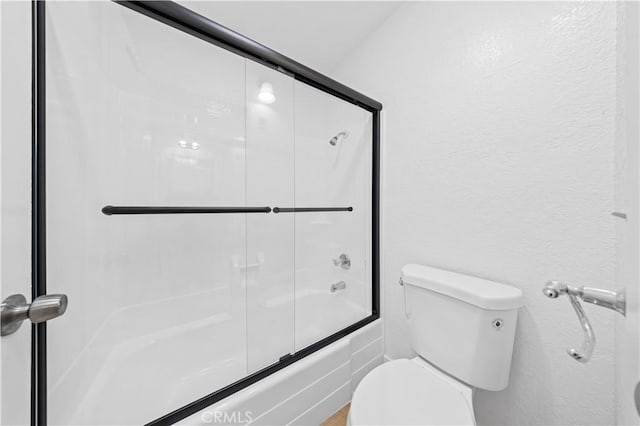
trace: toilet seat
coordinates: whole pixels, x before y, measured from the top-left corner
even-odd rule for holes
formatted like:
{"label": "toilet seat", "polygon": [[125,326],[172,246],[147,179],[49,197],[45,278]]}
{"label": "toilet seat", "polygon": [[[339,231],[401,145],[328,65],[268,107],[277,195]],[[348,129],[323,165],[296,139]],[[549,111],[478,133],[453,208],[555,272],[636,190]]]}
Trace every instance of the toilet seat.
{"label": "toilet seat", "polygon": [[373,370],[363,378],[354,393],[349,414],[349,424],[354,426],[365,425],[476,425],[472,405],[472,391],[470,387],[444,374],[420,358],[411,360],[407,359],[394,360],[383,364]]}

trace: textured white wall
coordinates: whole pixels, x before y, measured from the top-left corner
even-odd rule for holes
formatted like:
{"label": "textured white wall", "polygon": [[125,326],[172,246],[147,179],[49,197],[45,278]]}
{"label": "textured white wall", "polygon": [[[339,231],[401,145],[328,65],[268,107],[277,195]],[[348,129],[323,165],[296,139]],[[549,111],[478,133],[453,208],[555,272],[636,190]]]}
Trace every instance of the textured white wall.
{"label": "textured white wall", "polygon": [[385,106],[383,152],[383,284],[386,354],[393,358],[413,355],[402,313],[402,293],[397,281],[402,264],[423,263],[509,283],[524,290],[526,306],[521,310],[510,385],[504,392],[477,392],[476,409],[479,423],[519,425],[606,424],[613,423],[613,331],[615,314],[591,305],[585,307],[595,329],[597,344],[593,359],[586,366],[569,358],[564,349],[583,341],[577,320],[566,298],[551,301],[540,293],[545,280],[556,279],[575,284],[613,288],[615,239],[613,210],[616,73],[616,5],[612,3],[407,3],[396,12],[334,71],[334,77],[382,101]]}

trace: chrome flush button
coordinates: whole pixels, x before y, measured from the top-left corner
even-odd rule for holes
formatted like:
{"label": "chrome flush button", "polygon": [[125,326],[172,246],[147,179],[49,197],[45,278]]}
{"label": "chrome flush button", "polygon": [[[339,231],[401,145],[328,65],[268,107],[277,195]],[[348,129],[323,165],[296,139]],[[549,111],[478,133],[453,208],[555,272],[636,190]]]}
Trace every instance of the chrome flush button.
{"label": "chrome flush button", "polygon": [[502,327],[504,323],[504,320],[499,318],[493,320],[492,325],[496,330],[500,330]]}

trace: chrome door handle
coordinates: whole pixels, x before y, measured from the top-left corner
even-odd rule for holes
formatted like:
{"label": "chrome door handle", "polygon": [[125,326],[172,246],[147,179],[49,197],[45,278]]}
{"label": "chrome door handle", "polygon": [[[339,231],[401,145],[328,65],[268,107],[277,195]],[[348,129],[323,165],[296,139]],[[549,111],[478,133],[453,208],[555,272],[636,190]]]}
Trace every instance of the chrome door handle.
{"label": "chrome door handle", "polygon": [[35,324],[44,322],[62,315],[65,313],[68,303],[67,295],[59,294],[46,295],[37,297],[31,304],[27,303],[26,298],[21,294],[15,294],[6,298],[0,305],[0,336],[10,335],[19,329],[23,321],[28,319]]}

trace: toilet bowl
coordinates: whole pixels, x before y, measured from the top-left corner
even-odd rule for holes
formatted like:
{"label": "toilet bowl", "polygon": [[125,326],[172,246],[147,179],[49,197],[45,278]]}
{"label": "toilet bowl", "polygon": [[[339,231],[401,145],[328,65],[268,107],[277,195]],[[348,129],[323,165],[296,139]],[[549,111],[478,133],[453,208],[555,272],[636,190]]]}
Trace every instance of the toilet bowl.
{"label": "toilet bowl", "polygon": [[412,346],[419,357],[391,361],[378,366],[364,377],[354,392],[347,422],[350,426],[370,425],[476,425],[472,400],[474,388],[496,391],[506,388],[511,364],[518,309],[522,304],[522,292],[517,288],[496,282],[421,265],[407,265],[403,268],[400,282],[403,286],[405,315],[409,328]]}
{"label": "toilet bowl", "polygon": [[418,357],[411,360],[401,359],[388,362],[372,370],[362,381],[354,393],[348,419],[348,425],[458,425],[462,426],[475,425],[472,401],[472,388],[442,373],[422,359]]}

